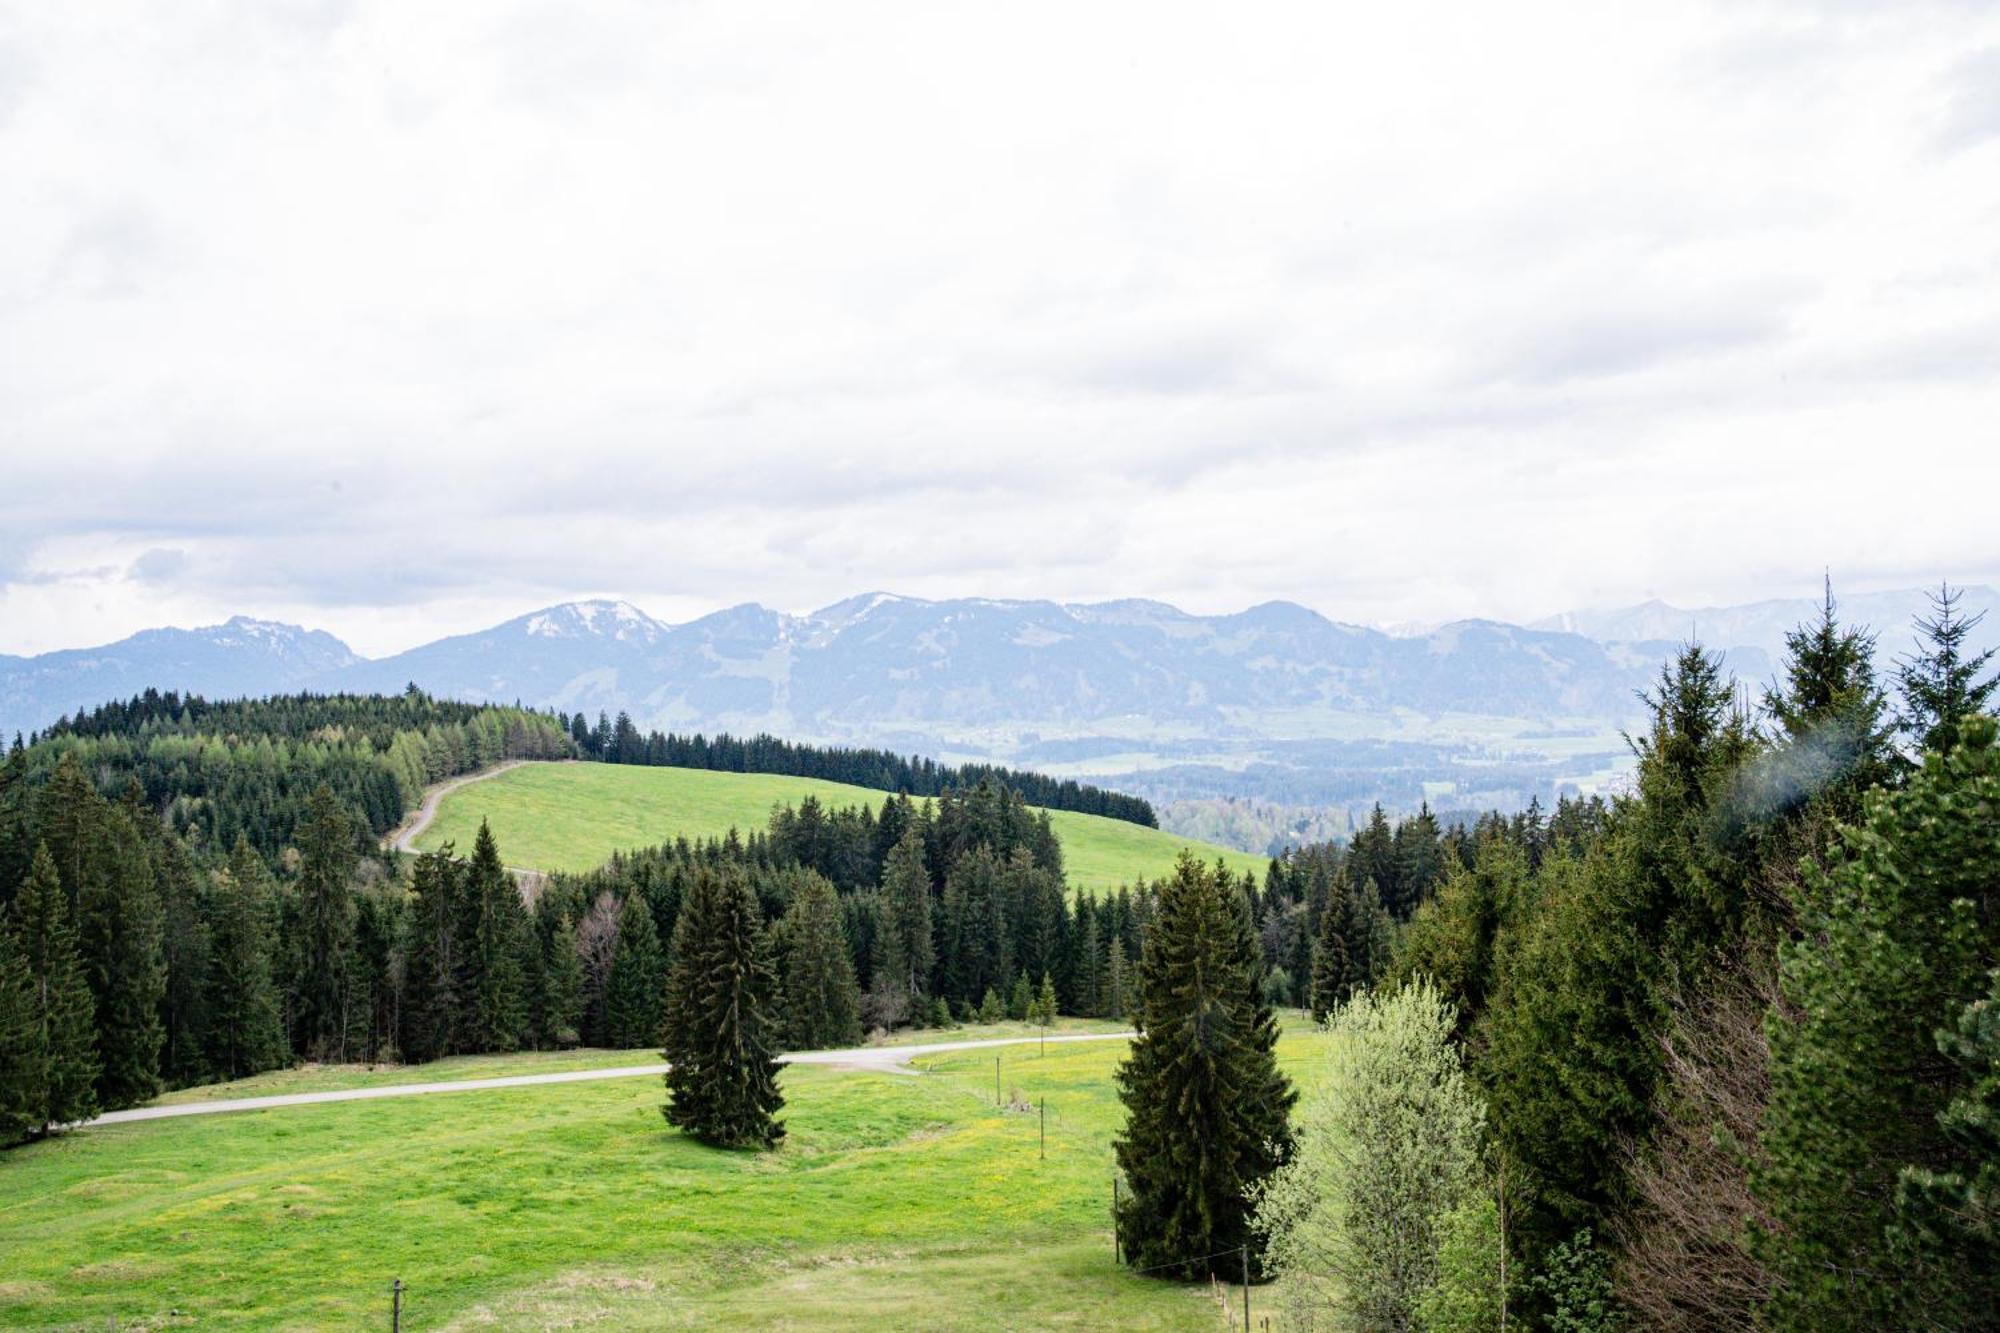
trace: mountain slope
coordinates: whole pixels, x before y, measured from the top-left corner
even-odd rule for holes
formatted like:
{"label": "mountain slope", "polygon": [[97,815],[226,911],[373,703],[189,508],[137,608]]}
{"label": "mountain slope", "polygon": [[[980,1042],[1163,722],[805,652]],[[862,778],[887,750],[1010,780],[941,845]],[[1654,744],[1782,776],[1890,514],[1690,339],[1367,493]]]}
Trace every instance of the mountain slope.
{"label": "mountain slope", "polygon": [[60,716],[152,688],[200,693],[213,697],[251,695],[297,690],[362,663],[342,641],[324,632],[239,616],[219,625],[191,629],[155,628],[102,647],[59,651],[32,657],[0,658],[0,726],[7,735],[44,726]]}

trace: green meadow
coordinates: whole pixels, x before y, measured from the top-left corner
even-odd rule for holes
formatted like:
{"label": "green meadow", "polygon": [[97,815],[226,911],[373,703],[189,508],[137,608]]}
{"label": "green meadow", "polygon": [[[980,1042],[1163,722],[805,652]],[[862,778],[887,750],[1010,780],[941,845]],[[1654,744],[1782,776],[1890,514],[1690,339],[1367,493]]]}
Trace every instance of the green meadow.
{"label": "green meadow", "polygon": [[[613,853],[683,837],[720,837],[732,828],[747,831],[764,827],[774,807],[815,796],[826,806],[880,805],[883,792],[818,779],[589,763],[534,763],[458,788],[443,799],[436,818],[415,843],[426,851],[449,841],[468,852],[482,818],[490,823],[505,861],[515,867],[583,872],[602,863]],[[1235,869],[1263,873],[1264,858],[1105,817],[1053,810],[1050,817],[1063,847],[1066,870],[1073,888],[1100,890],[1168,874],[1183,847],[1210,861],[1220,857]]]}
{"label": "green meadow", "polygon": [[[1112,1138],[1123,1117],[1111,1083],[1122,1041],[999,1050],[1006,1099],[1048,1103],[1046,1160],[1039,1115],[994,1106],[994,1050],[918,1058],[924,1077],[801,1066],[783,1072],[788,1138],[770,1155],[709,1150],[667,1130],[659,1080],[650,1077],[270,1109],[94,1128],[17,1150],[0,1162],[0,1327],[386,1327],[392,1277],[407,1283],[404,1328],[1071,1328],[1212,1329],[1225,1326],[1218,1296],[1239,1319],[1241,1293],[1135,1277],[1114,1262],[1108,1218]],[[353,1083],[575,1068],[529,1055],[415,1070],[345,1071]],[[1279,1054],[1295,1075],[1309,1075],[1321,1037],[1293,1021]],[[560,1059],[630,1064],[651,1052],[590,1052]],[[250,1095],[275,1089],[265,1080],[220,1088],[217,1095]],[[1252,1294],[1260,1320],[1271,1302],[1262,1289]]]}

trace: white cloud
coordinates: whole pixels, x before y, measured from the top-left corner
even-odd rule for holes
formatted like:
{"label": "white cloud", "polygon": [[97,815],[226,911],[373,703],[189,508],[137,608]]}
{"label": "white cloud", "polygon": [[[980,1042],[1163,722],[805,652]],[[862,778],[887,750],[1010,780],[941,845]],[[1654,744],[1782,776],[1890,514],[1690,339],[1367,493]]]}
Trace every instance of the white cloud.
{"label": "white cloud", "polygon": [[378,652],[579,592],[620,593],[669,618],[748,599],[799,609],[873,586],[931,595],[1157,596],[1212,610],[1289,596],[1345,618],[1513,617],[1656,594],[1711,603],[1798,590],[1827,565],[1854,583],[2000,578],[1990,519],[2000,372],[1991,313],[2000,294],[2000,142],[1986,86],[2000,20],[1981,7],[1848,5],[1244,7],[216,4],[157,10],[43,6],[0,24],[0,432],[0,651],[31,651],[246,610],[323,624]]}

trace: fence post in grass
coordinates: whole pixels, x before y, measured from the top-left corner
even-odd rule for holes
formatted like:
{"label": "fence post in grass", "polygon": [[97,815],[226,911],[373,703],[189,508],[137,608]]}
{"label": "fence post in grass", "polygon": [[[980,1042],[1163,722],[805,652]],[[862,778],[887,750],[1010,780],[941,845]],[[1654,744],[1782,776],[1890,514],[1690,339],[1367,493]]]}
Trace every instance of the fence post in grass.
{"label": "fence post in grass", "polygon": [[1114,1174],[1112,1183],[1113,1191],[1112,1217],[1114,1241],[1114,1261],[1122,1264],[1122,1251],[1119,1224],[1119,1192],[1118,1177]]}
{"label": "fence post in grass", "polygon": [[393,1279],[391,1287],[392,1299],[392,1333],[400,1333],[400,1326],[402,1299],[404,1285],[399,1277]]}
{"label": "fence post in grass", "polygon": [[1040,1103],[1040,1160],[1046,1161],[1046,1100],[1044,1096]]}
{"label": "fence post in grass", "polygon": [[995,1104],[997,1108],[1002,1105],[1001,1078],[1001,1057],[996,1053],[995,1060]]}
{"label": "fence post in grass", "polygon": [[1247,1245],[1240,1248],[1243,1289],[1243,1325],[1244,1333],[1250,1333],[1251,1325],[1250,1292],[1250,1272],[1248,1262]]}

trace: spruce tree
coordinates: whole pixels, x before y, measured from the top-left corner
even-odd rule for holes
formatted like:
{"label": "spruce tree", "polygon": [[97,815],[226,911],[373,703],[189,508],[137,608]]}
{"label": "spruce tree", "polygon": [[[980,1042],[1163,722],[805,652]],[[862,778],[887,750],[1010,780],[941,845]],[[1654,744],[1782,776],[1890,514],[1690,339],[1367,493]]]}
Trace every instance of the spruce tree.
{"label": "spruce tree", "polygon": [[1073,998],[1074,1012],[1087,1017],[1096,1017],[1101,1015],[1105,961],[1095,901],[1087,897],[1079,905],[1079,923],[1076,935]]}
{"label": "spruce tree", "polygon": [[810,1050],[850,1045],[860,1039],[859,994],[833,884],[808,870],[799,883],[782,923],[784,1043],[789,1050]]}
{"label": "spruce tree", "polygon": [[0,1146],[16,1143],[40,1131],[44,1124],[35,1095],[47,1082],[48,1051],[47,1038],[36,1001],[36,989],[25,958],[7,922],[0,919]]}
{"label": "spruce tree", "polygon": [[929,993],[934,962],[931,886],[921,827],[911,822],[889,852],[882,879],[884,930],[882,965],[892,982],[908,998],[913,1008]]}
{"label": "spruce tree", "polygon": [[36,846],[30,873],[10,907],[6,928],[27,978],[31,1024],[23,1066],[31,1082],[12,1099],[15,1117],[30,1136],[93,1117],[99,1108],[96,1091],[99,1069],[93,1025],[94,1003],[77,946],[76,934],[56,864],[45,845]]}
{"label": "spruce tree", "polygon": [[1895,763],[1883,694],[1876,682],[1873,668],[1874,635],[1841,625],[1829,583],[1818,619],[1787,634],[1784,678],[1765,690],[1764,707],[1775,725],[1783,762],[1765,766],[1769,774],[1761,800],[1767,809],[1781,813],[1815,798],[1832,799],[1835,814],[1848,818],[1859,810],[1859,793],[1888,779]]}
{"label": "spruce tree", "polygon": [[281,1066],[288,1055],[280,1001],[273,974],[268,875],[246,840],[239,840],[228,870],[218,872],[218,885],[213,895],[214,917],[207,985],[207,1062],[219,1077],[231,1080]]}
{"label": "spruce tree", "polygon": [[756,898],[746,878],[734,868],[702,868],[690,884],[676,924],[665,1014],[668,1101],[662,1109],[669,1123],[706,1142],[725,1147],[773,1147],[785,1132],[775,1115],[784,1102],[776,1084],[774,992],[777,983]]}
{"label": "spruce tree", "polygon": [[1897,1183],[1905,1165],[1942,1169],[1958,1155],[1939,1118],[1971,1079],[1936,1037],[1986,992],[1990,974],[2000,963],[2000,915],[1993,912],[1994,866],[2000,866],[2000,751],[1992,718],[1965,721],[1955,748],[1929,757],[1903,790],[1872,793],[1861,825],[1844,830],[1825,867],[1806,864],[1800,936],[1781,951],[1781,983],[1788,1005],[1770,1022],[1770,1086],[1760,1164],[1751,1181],[1770,1218],[1755,1237],[1778,1282],[1767,1316],[1779,1329],[1849,1329],[1924,1326],[1938,1299],[1907,1236],[1895,1229]]}
{"label": "spruce tree", "polygon": [[300,831],[297,895],[299,974],[295,982],[299,1039],[304,1052],[313,1059],[338,1060],[346,1058],[349,953],[353,947],[354,913],[350,883],[357,860],[354,835],[348,816],[329,787],[322,783],[308,798],[305,819]]}
{"label": "spruce tree", "polygon": [[1044,973],[1030,1016],[1037,1023],[1044,1027],[1053,1026],[1058,1014],[1058,1000],[1053,978],[1050,974]]}
{"label": "spruce tree", "polygon": [[1967,618],[1957,611],[1963,593],[1944,584],[1932,599],[1932,615],[1916,622],[1921,640],[1916,654],[1901,661],[1898,672],[1901,701],[1898,720],[1899,729],[1922,751],[1945,751],[1956,745],[1964,721],[1986,710],[2000,681],[2000,674],[1979,679],[1994,655],[1993,649],[1969,655],[1966,638],[1984,620],[1984,613]]}
{"label": "spruce tree", "polygon": [[462,869],[455,860],[453,844],[447,844],[417,857],[411,867],[409,908],[405,915],[404,982],[401,1047],[405,1060],[420,1063],[438,1059],[458,1048],[463,1023],[458,985],[460,975],[458,907],[463,898]]}
{"label": "spruce tree", "polygon": [[1346,930],[1351,895],[1343,870],[1336,879],[1321,910],[1318,930],[1314,940],[1309,1005],[1314,1022],[1324,1022],[1346,997],[1351,988],[1350,969]]}
{"label": "spruce tree", "polygon": [[1173,876],[1162,884],[1139,967],[1135,1041],[1116,1078],[1129,1121],[1115,1148],[1118,1164],[1131,1187],[1119,1207],[1118,1222],[1128,1263],[1189,1278],[1236,1273],[1237,1248],[1247,1246],[1261,1264],[1261,1246],[1250,1225],[1254,1192],[1276,1166],[1286,1141],[1285,1118],[1294,1095],[1274,1064],[1275,1022],[1263,1002],[1247,903],[1228,878],[1184,853]]}
{"label": "spruce tree", "polygon": [[213,948],[211,921],[213,908],[182,842],[149,819],[157,896],[161,911],[161,954],[164,974],[159,1020],[163,1031],[159,1073],[170,1086],[183,1086],[207,1079],[209,1004],[213,991],[209,978]]}
{"label": "spruce tree", "polygon": [[95,1025],[99,1062],[98,1099],[108,1109],[139,1105],[160,1091],[160,1055],[165,1035],[159,1015],[167,978],[161,952],[161,912],[150,851],[123,809],[107,810],[97,826],[103,842],[99,872],[86,877],[78,903],[79,945],[95,1004]]}
{"label": "spruce tree", "polygon": [[1028,1020],[1033,1001],[1033,991],[1028,976],[1024,971],[1017,975],[1007,1002],[1007,1018],[1017,1022]]}
{"label": "spruce tree", "polygon": [[619,913],[617,939],[605,985],[606,1021],[610,1043],[617,1048],[636,1048],[655,1044],[660,1041],[665,969],[654,920],[641,892],[629,891]]}
{"label": "spruce tree", "polygon": [[[483,819],[471,858],[465,867],[463,893],[473,913],[471,979],[466,1018],[472,1044],[480,1051],[510,1051],[520,1048],[529,1022],[521,961],[529,928],[518,885],[502,863],[491,829]],[[639,1044],[651,1044],[648,1036]]]}
{"label": "spruce tree", "polygon": [[551,1043],[559,1049],[579,1045],[585,1005],[585,977],[573,919],[564,912],[550,938],[548,956],[544,970],[544,992],[543,1011]]}

